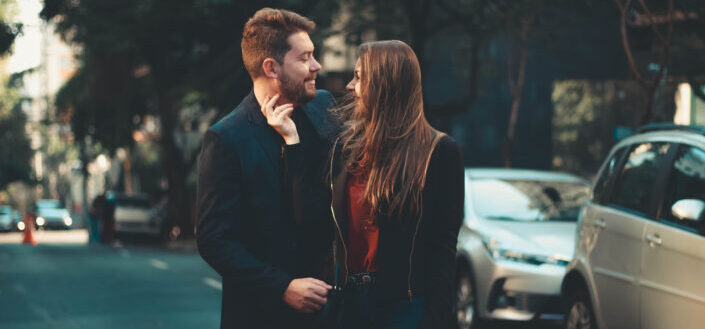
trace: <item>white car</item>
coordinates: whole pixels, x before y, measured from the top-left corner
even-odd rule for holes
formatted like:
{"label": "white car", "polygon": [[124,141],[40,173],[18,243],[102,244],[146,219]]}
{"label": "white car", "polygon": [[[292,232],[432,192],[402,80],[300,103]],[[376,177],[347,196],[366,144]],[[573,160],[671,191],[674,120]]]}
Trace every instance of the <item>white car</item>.
{"label": "white car", "polygon": [[458,324],[460,328],[471,328],[486,319],[526,321],[537,319],[558,320],[562,318],[560,304],[560,287],[565,271],[573,253],[576,224],[580,208],[589,197],[589,182],[571,174],[529,170],[503,169],[466,169],[465,176],[466,195],[464,224],[461,229],[458,242],[457,303]]}
{"label": "white car", "polygon": [[114,207],[115,229],[115,233],[120,234],[139,234],[157,236],[162,236],[164,220],[159,207],[152,207],[148,197],[140,195],[131,195],[131,196],[116,194],[112,194],[108,196],[108,200],[113,203]]}
{"label": "white car", "polygon": [[71,229],[73,224],[73,220],[68,210],[61,206],[59,200],[49,199],[45,199],[37,201],[36,208],[37,216],[35,220],[35,226],[38,228],[43,228],[50,229],[48,228],[63,229]]}
{"label": "white car", "polygon": [[641,133],[623,140],[614,147],[601,168],[589,201],[580,216],[579,235],[574,255],[563,284],[563,295],[568,304],[565,328],[593,329],[652,328],[699,329],[705,327],[705,128],[660,125],[643,128]]}

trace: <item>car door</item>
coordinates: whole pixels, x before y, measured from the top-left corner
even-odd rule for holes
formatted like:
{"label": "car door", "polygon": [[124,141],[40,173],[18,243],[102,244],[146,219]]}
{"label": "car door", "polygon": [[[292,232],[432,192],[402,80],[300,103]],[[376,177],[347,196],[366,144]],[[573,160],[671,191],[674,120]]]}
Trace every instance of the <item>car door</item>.
{"label": "car door", "polygon": [[642,264],[642,271],[640,276],[641,308],[642,328],[649,329],[673,328],[686,329],[704,328],[705,320],[705,236],[703,236],[703,218],[702,211],[695,215],[685,216],[676,205],[681,200],[697,204],[705,203],[705,150],[696,146],[680,145],[675,160],[671,166],[663,191],[657,220],[650,223],[645,231]]}
{"label": "car door", "polygon": [[591,238],[581,240],[589,241],[593,245],[588,256],[594,281],[594,292],[599,312],[598,320],[608,328],[638,328],[640,319],[639,314],[639,297],[638,276],[640,271],[642,240],[649,216],[654,213],[653,200],[653,183],[663,170],[667,169],[670,147],[670,143],[657,142],[653,143],[639,143],[631,146],[623,162],[616,172],[617,176],[610,191],[601,200],[595,199],[601,204],[592,204],[585,209],[582,220],[585,234],[592,234]]}

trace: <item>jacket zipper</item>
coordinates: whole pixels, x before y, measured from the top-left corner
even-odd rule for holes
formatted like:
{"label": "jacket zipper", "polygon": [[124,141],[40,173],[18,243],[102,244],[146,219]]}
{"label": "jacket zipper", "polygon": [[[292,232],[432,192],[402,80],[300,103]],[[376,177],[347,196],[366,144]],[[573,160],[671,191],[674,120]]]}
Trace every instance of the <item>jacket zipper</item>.
{"label": "jacket zipper", "polygon": [[413,293],[411,285],[412,268],[413,262],[413,256],[415,248],[415,243],[418,233],[421,220],[421,215],[420,215],[416,225],[416,229],[413,237],[412,242],[411,250],[409,256],[409,270],[407,280],[408,278],[408,291],[409,303],[412,303]]}
{"label": "jacket zipper", "polygon": [[[336,217],[333,202],[334,202],[333,181],[333,167],[335,155],[335,149],[339,140],[337,138],[334,144],[331,157],[330,170],[330,179],[331,201],[330,208],[332,216],[338,232],[339,238],[343,247],[344,251],[344,266],[345,272],[343,288],[347,285],[348,273],[347,257],[348,253],[343,236],[342,231]],[[334,246],[334,261],[337,261],[335,250],[338,246]]]}

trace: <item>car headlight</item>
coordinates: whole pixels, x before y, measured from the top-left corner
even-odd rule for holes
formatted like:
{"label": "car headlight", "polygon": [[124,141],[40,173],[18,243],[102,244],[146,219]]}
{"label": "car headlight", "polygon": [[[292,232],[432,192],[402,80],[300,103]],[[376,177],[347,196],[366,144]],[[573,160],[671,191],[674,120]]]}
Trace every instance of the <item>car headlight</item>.
{"label": "car headlight", "polygon": [[19,231],[23,231],[25,229],[25,225],[24,222],[21,221],[16,224],[17,228]]}
{"label": "car headlight", "polygon": [[71,226],[72,222],[72,218],[68,216],[67,216],[63,218],[63,221],[66,226]]}
{"label": "car headlight", "polygon": [[36,223],[38,226],[42,226],[46,224],[45,218],[40,216],[36,218]]}
{"label": "car headlight", "polygon": [[519,262],[528,264],[537,265],[550,264],[562,266],[567,266],[570,262],[570,258],[561,255],[547,256],[530,254],[520,251],[510,249],[502,248],[497,240],[493,238],[487,238],[482,240],[485,248],[494,259],[499,259]]}

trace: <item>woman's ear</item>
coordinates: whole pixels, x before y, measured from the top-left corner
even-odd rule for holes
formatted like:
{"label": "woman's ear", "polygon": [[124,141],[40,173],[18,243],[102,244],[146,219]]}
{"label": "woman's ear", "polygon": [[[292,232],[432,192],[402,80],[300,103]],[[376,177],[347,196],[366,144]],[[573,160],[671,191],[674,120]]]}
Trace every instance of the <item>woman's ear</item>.
{"label": "woman's ear", "polygon": [[267,58],[263,61],[262,66],[264,74],[267,78],[277,79],[278,77],[279,70],[281,69],[280,64],[274,59],[270,57],[271,58]]}

